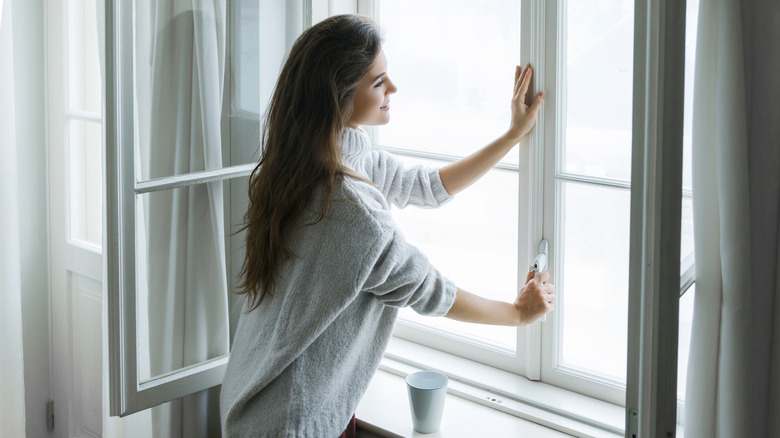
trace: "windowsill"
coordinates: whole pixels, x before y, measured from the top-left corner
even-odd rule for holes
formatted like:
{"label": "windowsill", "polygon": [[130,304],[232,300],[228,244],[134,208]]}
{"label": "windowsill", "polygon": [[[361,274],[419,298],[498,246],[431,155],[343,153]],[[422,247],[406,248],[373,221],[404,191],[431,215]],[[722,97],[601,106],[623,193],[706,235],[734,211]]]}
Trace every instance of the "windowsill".
{"label": "windowsill", "polygon": [[[430,436],[434,437],[513,436],[555,437],[569,436],[614,438],[623,436],[624,411],[621,407],[543,383],[530,381],[523,377],[397,338],[392,338],[390,346],[356,411],[359,426],[371,436]],[[469,376],[480,381],[477,385],[464,379],[451,378],[440,433],[425,435],[413,431],[404,376],[424,368],[442,371],[452,376]],[[414,358],[414,362],[420,364],[436,364],[436,366],[414,366],[394,360],[393,357]],[[491,391],[489,387],[502,388],[503,394]]]}
{"label": "windowsill", "polygon": [[380,437],[470,437],[487,436],[491,437],[514,436],[523,436],[543,438],[569,437],[570,435],[468,400],[464,398],[454,395],[451,388],[445,403],[445,410],[440,431],[433,434],[423,434],[414,431],[409,410],[404,378],[383,370],[378,370],[373,379],[357,410],[356,415],[361,433],[357,436]]}

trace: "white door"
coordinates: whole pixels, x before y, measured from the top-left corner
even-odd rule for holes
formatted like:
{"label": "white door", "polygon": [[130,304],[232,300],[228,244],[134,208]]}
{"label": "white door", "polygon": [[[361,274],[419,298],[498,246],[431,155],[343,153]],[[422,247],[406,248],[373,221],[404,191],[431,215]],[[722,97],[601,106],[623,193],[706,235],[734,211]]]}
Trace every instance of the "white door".
{"label": "white door", "polygon": [[100,437],[102,432],[102,282],[103,274],[102,239],[102,132],[101,89],[95,0],[54,0],[46,2],[47,106],[51,286],[51,336],[53,420],[55,437]]}

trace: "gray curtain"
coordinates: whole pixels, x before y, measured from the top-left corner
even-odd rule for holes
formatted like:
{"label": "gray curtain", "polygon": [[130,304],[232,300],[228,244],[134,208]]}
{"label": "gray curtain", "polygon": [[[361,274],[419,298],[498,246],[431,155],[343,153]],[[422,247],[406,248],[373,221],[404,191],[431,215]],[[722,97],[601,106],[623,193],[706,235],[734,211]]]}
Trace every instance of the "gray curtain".
{"label": "gray curtain", "polygon": [[715,0],[701,2],[698,23],[693,119],[693,197],[697,282],[686,394],[685,437],[780,437],[780,284],[777,273],[780,268],[779,221],[780,199],[780,2],[773,0]]}
{"label": "gray curtain", "polygon": [[[155,376],[223,355],[228,353],[227,285],[223,188],[222,181],[152,194],[144,204],[146,216],[150,374]],[[222,135],[221,130],[226,38],[226,5],[224,0],[192,1],[158,1],[153,2],[155,20],[153,52],[151,58],[150,134],[147,153],[148,161],[141,163],[146,177],[154,178],[222,168]],[[158,438],[209,437],[219,433],[217,390],[212,389],[181,398],[152,409],[154,436]]]}

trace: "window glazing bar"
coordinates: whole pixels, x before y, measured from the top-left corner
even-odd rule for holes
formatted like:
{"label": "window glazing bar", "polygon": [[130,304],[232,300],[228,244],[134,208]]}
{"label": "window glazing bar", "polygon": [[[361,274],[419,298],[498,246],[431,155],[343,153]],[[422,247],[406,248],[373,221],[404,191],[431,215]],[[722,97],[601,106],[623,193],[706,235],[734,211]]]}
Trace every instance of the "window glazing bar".
{"label": "window glazing bar", "polygon": [[101,113],[93,112],[78,110],[70,110],[66,112],[66,116],[72,119],[76,119],[96,122],[100,123],[104,120]]}
{"label": "window glazing bar", "polygon": [[587,175],[567,173],[559,173],[556,177],[556,179],[574,182],[583,183],[616,188],[631,189],[631,182],[626,180],[617,179],[601,177],[596,177]]}
{"label": "window glazing bar", "polygon": [[192,173],[162,178],[135,183],[135,193],[138,194],[179,188],[194,185],[241,177],[250,175],[252,171],[256,166],[256,162],[242,165],[213,170]]}

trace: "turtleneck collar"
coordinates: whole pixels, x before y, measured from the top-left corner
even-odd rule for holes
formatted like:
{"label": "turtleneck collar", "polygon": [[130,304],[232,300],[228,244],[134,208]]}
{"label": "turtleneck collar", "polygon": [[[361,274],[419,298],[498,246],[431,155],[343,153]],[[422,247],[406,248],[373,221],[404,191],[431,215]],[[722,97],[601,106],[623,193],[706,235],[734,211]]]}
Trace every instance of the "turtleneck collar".
{"label": "turtleneck collar", "polygon": [[363,129],[346,127],[343,131],[340,144],[342,153],[342,161],[344,165],[357,172],[365,175],[365,169],[363,169],[364,158],[370,153],[371,143],[367,133]]}

